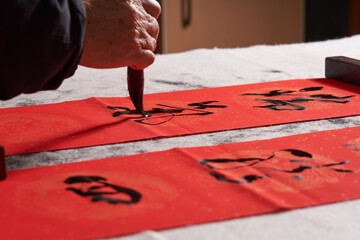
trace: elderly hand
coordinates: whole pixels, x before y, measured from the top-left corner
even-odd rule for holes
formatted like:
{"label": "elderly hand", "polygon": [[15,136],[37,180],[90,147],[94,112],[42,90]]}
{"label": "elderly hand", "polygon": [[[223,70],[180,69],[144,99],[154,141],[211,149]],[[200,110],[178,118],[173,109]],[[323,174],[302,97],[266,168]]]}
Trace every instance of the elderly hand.
{"label": "elderly hand", "polygon": [[96,68],[112,68],[130,66],[135,69],[143,69],[152,64],[155,59],[154,51],[156,48],[156,44],[159,31],[159,26],[156,19],[159,17],[161,10],[159,3],[155,0],[92,0],[89,7],[87,5],[87,25],[84,49],[80,64],[84,66]]}

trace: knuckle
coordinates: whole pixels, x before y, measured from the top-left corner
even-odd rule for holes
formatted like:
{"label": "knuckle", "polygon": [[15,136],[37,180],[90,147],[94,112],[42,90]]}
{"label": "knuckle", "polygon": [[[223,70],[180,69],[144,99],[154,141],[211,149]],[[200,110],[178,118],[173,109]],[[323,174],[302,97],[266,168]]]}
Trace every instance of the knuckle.
{"label": "knuckle", "polygon": [[155,55],[152,53],[153,54],[149,54],[149,57],[148,55],[145,62],[144,62],[146,66],[147,67],[154,63],[155,59]]}
{"label": "knuckle", "polygon": [[150,50],[153,51],[155,51],[157,45],[157,41],[153,38],[150,38],[149,41]]}
{"label": "knuckle", "polygon": [[155,18],[153,18],[148,22],[148,25],[147,29],[149,34],[153,37],[157,39],[158,33],[159,35],[160,28],[159,24]]}
{"label": "knuckle", "polygon": [[155,6],[154,10],[157,17],[158,16],[161,14],[161,9],[162,11],[160,4],[156,1],[154,2],[156,3]]}
{"label": "knuckle", "polygon": [[134,30],[134,32],[130,35],[132,36],[128,36],[127,44],[126,45],[128,49],[127,50],[132,52],[136,55],[140,53],[142,49],[143,42],[143,39],[139,37],[139,33],[136,33],[138,32]]}
{"label": "knuckle", "polygon": [[134,49],[134,53],[139,54],[140,54],[143,48],[143,44],[144,45],[142,40],[140,39],[136,39],[138,40],[134,41],[133,48]]}
{"label": "knuckle", "polygon": [[154,8],[157,12],[158,13],[160,14],[161,12],[161,6],[159,2],[155,0],[150,0],[152,3],[154,7]]}
{"label": "knuckle", "polygon": [[154,63],[155,59],[155,55],[151,52],[148,52],[148,51],[141,56],[130,66],[136,69],[144,69]]}
{"label": "knuckle", "polygon": [[149,21],[150,24],[155,28],[159,28],[159,24],[157,20],[153,17],[151,17]]}
{"label": "knuckle", "polygon": [[156,38],[156,40],[158,36],[160,31],[160,27],[158,22],[156,21],[155,27],[154,31],[155,29],[155,34]]}
{"label": "knuckle", "polygon": [[149,14],[156,18],[158,18],[161,13],[161,6],[159,2],[155,0],[143,0],[143,5],[145,9],[146,9]]}

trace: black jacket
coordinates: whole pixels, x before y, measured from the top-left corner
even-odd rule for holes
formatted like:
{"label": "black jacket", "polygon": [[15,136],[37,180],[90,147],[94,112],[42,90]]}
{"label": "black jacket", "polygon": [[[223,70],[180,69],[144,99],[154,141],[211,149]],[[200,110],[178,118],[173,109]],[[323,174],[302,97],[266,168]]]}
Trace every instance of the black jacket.
{"label": "black jacket", "polygon": [[1,0],[0,7],[0,99],[3,100],[11,98],[23,93],[29,93],[41,90],[55,89],[59,87],[63,80],[73,75],[80,59],[85,36],[86,20],[84,5],[82,0]]}

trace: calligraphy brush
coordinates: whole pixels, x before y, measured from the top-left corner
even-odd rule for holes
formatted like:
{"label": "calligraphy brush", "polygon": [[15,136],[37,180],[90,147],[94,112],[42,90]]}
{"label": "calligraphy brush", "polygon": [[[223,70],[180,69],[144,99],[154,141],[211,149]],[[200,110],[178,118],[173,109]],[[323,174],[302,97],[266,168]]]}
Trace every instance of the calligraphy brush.
{"label": "calligraphy brush", "polygon": [[143,109],[143,100],[144,80],[144,70],[136,70],[128,66],[127,71],[127,79],[128,89],[131,100],[135,107],[138,113],[139,113],[144,117],[148,117],[148,116]]}

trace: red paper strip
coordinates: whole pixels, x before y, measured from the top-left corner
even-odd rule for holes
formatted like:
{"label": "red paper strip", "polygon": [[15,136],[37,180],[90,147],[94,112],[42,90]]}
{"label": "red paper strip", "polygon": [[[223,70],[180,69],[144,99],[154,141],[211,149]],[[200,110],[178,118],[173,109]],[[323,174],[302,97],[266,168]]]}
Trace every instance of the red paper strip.
{"label": "red paper strip", "polygon": [[5,179],[6,177],[6,170],[5,155],[5,151],[3,147],[1,145],[0,148],[0,181]]}
{"label": "red paper strip", "polygon": [[124,235],[150,229],[155,230],[279,211],[312,206],[359,198],[360,142],[360,127],[306,134],[267,140],[206,147],[175,149],[159,152],[30,169],[9,171],[7,181],[0,182],[1,201],[0,208],[0,230],[2,239],[80,239],[99,238]]}
{"label": "red paper strip", "polygon": [[150,113],[151,117],[145,118],[136,113],[129,98],[92,98],[83,100],[53,104],[3,109],[0,109],[0,144],[4,146],[8,155],[36,152],[50,150],[64,149],[155,138],[184,135],[208,132],[270,125],[302,121],[348,116],[360,114],[360,88],[330,79],[308,79],[304,80],[293,80],[245,85],[145,95],[144,102],[145,110]]}

